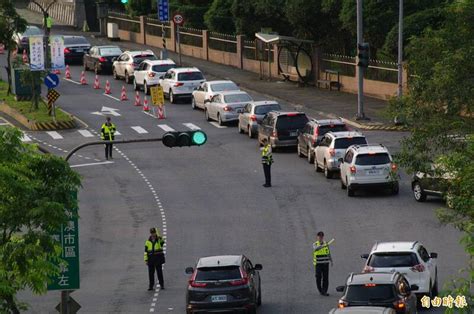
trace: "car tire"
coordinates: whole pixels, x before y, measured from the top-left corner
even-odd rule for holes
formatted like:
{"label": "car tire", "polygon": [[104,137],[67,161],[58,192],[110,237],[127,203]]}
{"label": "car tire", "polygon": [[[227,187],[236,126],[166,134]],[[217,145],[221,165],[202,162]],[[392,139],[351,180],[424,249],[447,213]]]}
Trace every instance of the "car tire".
{"label": "car tire", "polygon": [[307,159],[308,163],[311,163],[309,164],[313,163],[314,159],[309,146],[307,148]]}
{"label": "car tire", "polygon": [[304,155],[301,150],[301,148],[299,142],[297,142],[297,153],[298,157],[303,158],[304,156]]}
{"label": "car tire", "polygon": [[131,84],[130,75],[129,77],[128,71],[125,71],[124,76],[126,85],[127,84]]}
{"label": "car tire", "polygon": [[431,293],[430,293],[432,297],[436,297],[438,294],[438,281],[437,272],[436,270],[435,278],[435,282],[433,286],[432,288],[431,286]]}
{"label": "car tire", "polygon": [[318,163],[316,159],[315,159],[314,163],[315,167],[315,171],[318,172],[322,172],[322,169],[320,168]]}
{"label": "car tire", "polygon": [[135,91],[139,91],[140,89],[139,85],[137,83],[135,77],[133,81],[133,86]]}
{"label": "car tire", "polygon": [[343,189],[343,190],[347,188],[342,179],[342,175],[341,178],[341,189]]}
{"label": "car tire", "polygon": [[205,109],[205,117],[207,121],[211,121],[211,119],[209,115],[209,113],[207,109]]}
{"label": "car tire", "polygon": [[391,191],[392,195],[398,195],[399,193],[399,183],[397,182],[396,181],[392,187]]}
{"label": "car tire", "polygon": [[113,74],[113,78],[116,80],[119,80],[119,77],[116,71],[115,66],[112,70]]}
{"label": "car tire", "polygon": [[197,110],[196,102],[194,97],[192,97],[191,104],[191,106],[193,110]]}
{"label": "car tire", "polygon": [[217,119],[219,126],[223,126],[224,124],[224,122],[223,122],[220,114],[218,114],[217,117]]}
{"label": "car tire", "polygon": [[150,90],[146,82],[146,80],[143,84],[144,93],[147,95],[150,95]]}
{"label": "car tire", "polygon": [[427,196],[423,189],[418,181],[415,181],[412,189],[415,200],[419,202],[423,202],[426,201]]}
{"label": "car tire", "polygon": [[248,137],[250,138],[254,138],[255,137],[253,133],[252,132],[251,126],[249,124],[248,129]]}
{"label": "car tire", "polygon": [[328,162],[324,161],[324,169],[323,167],[325,177],[328,179],[332,178],[332,173],[328,168],[327,163]]}
{"label": "car tire", "polygon": [[174,95],[171,89],[170,88],[169,94],[169,98],[171,103],[174,104],[176,103],[176,100]]}
{"label": "car tire", "polygon": [[347,185],[347,194],[349,197],[353,197],[355,194],[355,192],[353,188],[349,185]]}
{"label": "car tire", "polygon": [[261,279],[260,282],[258,292],[257,303],[256,301],[257,306],[260,306],[262,303],[261,287]]}

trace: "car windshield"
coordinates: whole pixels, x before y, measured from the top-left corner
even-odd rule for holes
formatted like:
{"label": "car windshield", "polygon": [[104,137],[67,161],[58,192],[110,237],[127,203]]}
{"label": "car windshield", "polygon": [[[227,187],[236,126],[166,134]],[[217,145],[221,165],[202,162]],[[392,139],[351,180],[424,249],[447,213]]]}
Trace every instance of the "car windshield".
{"label": "car windshield", "polygon": [[166,72],[170,69],[176,66],[175,64],[161,64],[159,65],[153,65],[152,67],[152,71],[157,72]]}
{"label": "car windshield", "polygon": [[349,302],[361,302],[365,303],[374,302],[379,302],[390,301],[396,298],[394,286],[390,284],[368,284],[366,285],[349,285],[346,292],[345,299]]}
{"label": "car windshield", "polygon": [[178,81],[190,81],[199,80],[203,80],[204,78],[201,72],[196,71],[194,72],[187,72],[179,73],[178,76]]}
{"label": "car windshield", "polygon": [[64,37],[64,44],[67,45],[84,44],[89,44],[89,42],[84,38],[86,37],[79,36],[76,36],[72,37]]}
{"label": "car windshield", "polygon": [[30,36],[39,35],[43,35],[43,31],[40,29],[36,27],[28,27],[23,34],[23,36]]}
{"label": "car windshield", "polygon": [[369,153],[367,154],[361,154],[357,155],[356,159],[355,164],[360,165],[379,165],[391,163],[389,155],[386,153]]}
{"label": "car windshield", "polygon": [[139,64],[145,60],[155,60],[157,59],[155,55],[151,54],[143,54],[145,55],[140,55],[133,57],[133,61],[135,64]]}
{"label": "car windshield", "polygon": [[419,264],[415,253],[409,252],[391,252],[389,253],[376,253],[372,254],[368,262],[368,265],[375,268],[380,267],[411,267]]}
{"label": "car windshield", "polygon": [[366,138],[364,137],[351,137],[349,138],[337,138],[334,145],[335,147],[335,149],[347,149],[349,146],[357,144],[367,144]]}
{"label": "car windshield", "polygon": [[122,52],[120,48],[116,47],[108,47],[106,48],[100,48],[99,51],[99,55],[106,57],[107,56],[117,56],[121,54]]}
{"label": "car windshield", "polygon": [[197,270],[195,280],[198,281],[207,281],[228,280],[232,280],[241,279],[241,275],[240,270],[238,266],[228,266],[224,267],[202,267]]}
{"label": "car windshield", "polygon": [[247,102],[252,101],[252,98],[247,94],[230,94],[224,96],[225,103],[232,103],[243,102]]}
{"label": "car windshield", "polygon": [[271,111],[277,111],[281,110],[281,108],[279,104],[272,104],[270,105],[260,105],[255,107],[254,111],[256,115],[264,115]]}
{"label": "car windshield", "polygon": [[276,125],[277,129],[283,130],[294,129],[303,129],[308,121],[308,119],[306,115],[302,113],[300,114],[282,115],[278,117]]}
{"label": "car windshield", "polygon": [[211,84],[210,87],[211,91],[217,92],[226,91],[230,91],[239,90],[239,88],[236,84],[232,83],[217,83],[215,84]]}
{"label": "car windshield", "polygon": [[330,131],[335,132],[347,131],[347,129],[345,125],[343,124],[334,124],[332,125],[323,125],[319,126],[318,131],[319,129],[318,135],[323,135]]}

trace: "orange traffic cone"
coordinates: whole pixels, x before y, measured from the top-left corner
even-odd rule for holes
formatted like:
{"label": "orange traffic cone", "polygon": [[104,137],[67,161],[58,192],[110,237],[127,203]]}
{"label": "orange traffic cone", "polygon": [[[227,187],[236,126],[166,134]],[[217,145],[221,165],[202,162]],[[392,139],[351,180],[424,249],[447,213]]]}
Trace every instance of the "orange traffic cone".
{"label": "orange traffic cone", "polygon": [[125,86],[123,85],[122,87],[120,99],[122,101],[128,100],[128,98],[126,92]]}
{"label": "orange traffic cone", "polygon": [[141,106],[141,101],[140,96],[138,91],[137,90],[135,98],[135,102],[134,105],[137,106]]}
{"label": "orange traffic cone", "polygon": [[85,80],[85,75],[84,71],[81,72],[80,83],[82,85],[87,85],[86,78]]}
{"label": "orange traffic cone", "polygon": [[0,44],[0,54],[4,54],[5,49],[4,44]]}
{"label": "orange traffic cone", "polygon": [[93,85],[94,89],[100,89],[100,87],[99,76],[97,75],[95,76],[94,87]]}
{"label": "orange traffic cone", "polygon": [[111,90],[109,81],[107,79],[105,87],[105,94],[109,95],[111,94]]}
{"label": "orange traffic cone", "polygon": [[24,48],[22,58],[24,64],[28,63],[28,57],[26,52],[26,48],[25,50]]}
{"label": "orange traffic cone", "polygon": [[71,79],[71,75],[69,65],[66,65],[65,76],[66,79]]}
{"label": "orange traffic cone", "polygon": [[150,109],[148,105],[148,101],[146,96],[144,96],[143,108],[143,112],[144,111],[148,112]]}

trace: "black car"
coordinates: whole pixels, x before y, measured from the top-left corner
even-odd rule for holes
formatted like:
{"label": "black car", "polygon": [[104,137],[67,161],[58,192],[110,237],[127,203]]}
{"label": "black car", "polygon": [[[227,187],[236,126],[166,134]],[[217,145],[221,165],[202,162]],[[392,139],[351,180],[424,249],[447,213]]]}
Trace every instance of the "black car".
{"label": "black car", "polygon": [[103,72],[111,72],[113,62],[116,58],[122,54],[122,50],[117,46],[93,46],[89,51],[89,52],[84,54],[83,61],[84,70],[86,71],[92,68],[96,74]]}
{"label": "black car", "polygon": [[42,30],[36,26],[29,25],[23,33],[18,33],[14,35],[14,39],[18,47],[20,54],[24,50],[29,51],[29,37],[32,36],[44,36],[44,34],[43,30]]}
{"label": "black car", "polygon": [[265,139],[269,139],[271,146],[273,149],[281,147],[293,147],[297,145],[297,138],[299,133],[305,126],[309,120],[305,113],[301,112],[292,112],[270,111],[263,119],[258,128],[258,140],[260,145],[262,145]]}
{"label": "black car", "polygon": [[186,274],[192,274],[188,282],[188,286],[186,296],[186,314],[210,312],[248,313],[255,314],[257,308],[261,303],[261,282],[259,272],[262,268],[262,264],[257,264],[253,265],[249,259],[242,255],[225,255],[200,258],[195,269],[191,267],[186,268]]}
{"label": "black car", "polygon": [[371,273],[350,274],[348,278],[345,286],[339,286],[335,289],[339,292],[345,292],[339,301],[338,307],[343,308],[355,306],[375,306],[393,308],[398,313],[414,314],[417,313],[417,300],[416,295],[412,292],[418,290],[418,285],[409,285],[407,279],[401,273],[397,272],[390,273],[386,272],[373,272]]}
{"label": "black car", "polygon": [[449,207],[449,195],[448,190],[449,182],[453,176],[446,172],[440,171],[439,167],[432,165],[430,173],[426,172],[419,171],[414,174],[412,180],[411,184],[414,197],[416,201],[421,202],[425,202],[428,196],[432,196],[440,198],[446,198]]}
{"label": "black car", "polygon": [[66,63],[82,63],[83,59],[85,53],[89,52],[91,45],[84,36],[63,36],[64,40],[64,55]]}

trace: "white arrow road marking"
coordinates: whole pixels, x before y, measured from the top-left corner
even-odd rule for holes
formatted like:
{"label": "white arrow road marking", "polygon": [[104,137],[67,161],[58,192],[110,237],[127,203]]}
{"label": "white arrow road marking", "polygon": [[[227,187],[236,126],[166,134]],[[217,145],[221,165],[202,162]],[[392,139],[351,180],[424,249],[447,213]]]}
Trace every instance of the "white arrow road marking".
{"label": "white arrow road marking", "polygon": [[106,94],[104,93],[103,95],[115,100],[120,102],[121,100],[120,99],[115,97],[108,94]]}
{"label": "white arrow road marking", "polygon": [[171,132],[176,130],[174,129],[169,126],[165,124],[161,124],[157,126],[159,127],[165,131],[166,132]]}
{"label": "white arrow road marking", "polygon": [[49,132],[45,132],[54,139],[63,139],[63,138],[58,132],[54,131],[47,131]]}
{"label": "white arrow road marking", "polygon": [[114,134],[114,135],[118,135],[117,136],[122,134],[118,131],[117,130]]}
{"label": "white arrow road marking", "polygon": [[82,84],[79,82],[77,82],[73,80],[65,78],[63,78],[63,80],[68,81],[75,84],[80,85]]}
{"label": "white arrow road marking", "polygon": [[183,123],[183,125],[191,130],[200,130],[201,128],[192,123]]}
{"label": "white arrow road marking", "polygon": [[86,130],[78,130],[78,131],[82,136],[87,137],[94,137],[94,136],[90,131]]}
{"label": "white arrow road marking", "polygon": [[81,167],[91,166],[100,165],[111,164],[115,162],[111,161],[105,161],[103,162],[90,163],[82,164],[78,164],[69,166],[72,168]]}
{"label": "white arrow road marking", "polygon": [[32,141],[30,137],[29,137],[24,133],[23,132],[21,139],[22,142],[28,142]]}
{"label": "white arrow road marking", "polygon": [[217,123],[219,122],[212,121],[214,122],[209,122],[210,124],[218,128],[227,128],[227,126],[222,126]]}
{"label": "white arrow road marking", "polygon": [[104,116],[104,114],[100,112],[96,111],[97,112],[92,112],[91,114],[102,116]]}
{"label": "white arrow road marking", "polygon": [[116,111],[119,111],[119,109],[112,108],[104,106],[102,106],[101,111],[102,114],[110,114],[114,116],[122,116]]}
{"label": "white arrow road marking", "polygon": [[131,128],[136,131],[136,132],[140,134],[145,134],[149,132],[147,131],[143,128],[139,126],[132,126]]}

